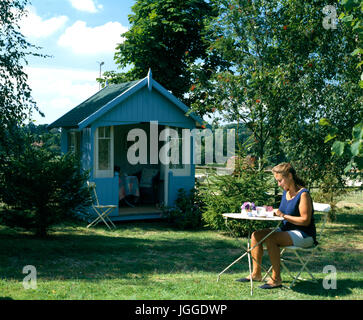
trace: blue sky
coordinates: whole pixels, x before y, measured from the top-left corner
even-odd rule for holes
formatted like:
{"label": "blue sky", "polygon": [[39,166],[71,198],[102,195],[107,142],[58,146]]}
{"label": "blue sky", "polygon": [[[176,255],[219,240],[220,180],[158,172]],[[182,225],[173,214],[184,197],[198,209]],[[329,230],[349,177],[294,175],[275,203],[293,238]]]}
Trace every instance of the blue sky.
{"label": "blue sky", "polygon": [[113,60],[116,45],[122,42],[121,34],[129,29],[128,17],[135,0],[31,0],[31,5],[27,7],[28,15],[21,23],[21,31],[30,43],[42,47],[39,53],[51,55],[51,58],[40,58],[32,57],[28,58],[29,65],[25,69],[29,77],[29,83],[33,92],[33,97],[44,114],[44,118],[35,113],[32,117],[36,124],[49,124],[98,91],[99,86],[95,79],[99,76],[99,62],[104,62],[102,72],[118,69]]}

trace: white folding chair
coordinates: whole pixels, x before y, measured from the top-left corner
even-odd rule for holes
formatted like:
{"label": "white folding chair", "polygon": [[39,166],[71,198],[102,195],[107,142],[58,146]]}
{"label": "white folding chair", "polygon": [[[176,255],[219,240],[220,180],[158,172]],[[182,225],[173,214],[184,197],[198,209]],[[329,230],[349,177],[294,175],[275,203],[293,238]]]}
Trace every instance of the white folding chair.
{"label": "white folding chair", "polygon": [[109,217],[108,217],[111,212],[119,206],[115,205],[100,205],[99,202],[96,190],[96,186],[95,182],[91,182],[87,181],[87,184],[90,191],[91,197],[93,198],[93,202],[92,207],[96,213],[97,215],[96,219],[91,222],[87,227],[88,228],[96,225],[101,221],[103,221],[110,230],[112,230],[107,221],[115,228],[116,228],[115,224],[113,223]]}
{"label": "white folding chair", "polygon": [[[308,268],[307,265],[314,255],[316,251],[320,249],[320,243],[325,226],[331,207],[329,204],[319,203],[313,202],[314,212],[322,212],[324,213],[322,221],[322,225],[320,229],[316,239],[318,244],[311,246],[313,247],[303,248],[294,246],[290,246],[281,248],[280,257],[281,265],[286,272],[291,276],[293,280],[289,287],[291,289],[297,280],[301,280],[305,281],[308,280],[300,277],[301,273],[305,270],[310,275],[312,282],[318,283],[312,273]],[[298,273],[294,276],[288,268],[286,264],[297,265],[301,267]],[[263,278],[263,281],[269,273],[272,268],[271,266]],[[293,255],[286,256],[289,252],[295,254]],[[298,253],[304,253],[304,256],[303,256]]]}

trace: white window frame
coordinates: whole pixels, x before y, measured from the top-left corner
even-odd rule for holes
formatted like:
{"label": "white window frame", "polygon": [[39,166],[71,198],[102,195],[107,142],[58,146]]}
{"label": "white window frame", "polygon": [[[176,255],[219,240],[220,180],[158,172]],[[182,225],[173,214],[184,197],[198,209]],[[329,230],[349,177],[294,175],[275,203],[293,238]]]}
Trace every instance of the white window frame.
{"label": "white window frame", "polygon": [[[169,169],[172,173],[173,171],[173,176],[190,176],[191,172],[191,165],[189,164],[180,164],[180,167],[175,168],[170,161],[169,165]],[[183,153],[186,152],[190,155],[190,149],[188,150],[183,150],[183,147],[190,147],[190,144],[183,144],[182,128],[174,128],[172,129],[177,130],[178,134],[178,138],[176,139],[169,136],[169,140],[174,139],[178,141],[179,147],[179,159],[183,159]]]}
{"label": "white window frame", "polygon": [[[71,153],[78,154],[80,151],[79,141],[80,139],[80,132],[75,130],[71,130],[68,132],[67,139],[67,148],[68,152],[73,152]],[[74,143],[74,145],[72,145],[72,144],[72,139]]]}
{"label": "white window frame", "polygon": [[100,178],[112,178],[114,175],[114,133],[113,126],[110,126],[110,149],[109,169],[105,170],[103,170],[99,169],[99,158],[98,154],[99,148],[99,143],[98,143],[100,139],[106,139],[102,137],[99,137],[99,130],[100,128],[104,128],[106,126],[101,126],[103,127],[98,127],[95,132],[94,147],[94,169],[95,177]]}

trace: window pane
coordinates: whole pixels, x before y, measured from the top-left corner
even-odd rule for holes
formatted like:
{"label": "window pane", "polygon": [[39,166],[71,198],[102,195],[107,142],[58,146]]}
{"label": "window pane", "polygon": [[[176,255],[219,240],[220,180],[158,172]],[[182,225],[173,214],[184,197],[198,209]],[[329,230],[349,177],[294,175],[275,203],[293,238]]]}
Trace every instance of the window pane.
{"label": "window pane", "polygon": [[76,152],[77,151],[76,146],[77,148],[77,142],[76,137],[77,139],[76,132],[69,132],[68,135],[68,151],[72,152]]}
{"label": "window pane", "polygon": [[173,148],[178,151],[178,155],[176,155],[170,154],[171,158],[171,162],[169,164],[169,168],[172,169],[182,169],[184,168],[183,159],[183,149],[182,145],[183,142],[181,130],[179,127],[178,129],[176,129],[178,132],[178,138],[171,138],[171,148]]}
{"label": "window pane", "polygon": [[104,127],[99,127],[98,130],[98,137],[100,138],[104,137]]}
{"label": "window pane", "polygon": [[103,127],[104,131],[104,137],[109,138],[110,138],[110,127]]}
{"label": "window pane", "polygon": [[98,150],[99,152],[98,153],[99,167],[98,165],[99,170],[110,170],[110,159],[111,145],[111,141],[108,139],[99,139],[98,142],[99,146]]}

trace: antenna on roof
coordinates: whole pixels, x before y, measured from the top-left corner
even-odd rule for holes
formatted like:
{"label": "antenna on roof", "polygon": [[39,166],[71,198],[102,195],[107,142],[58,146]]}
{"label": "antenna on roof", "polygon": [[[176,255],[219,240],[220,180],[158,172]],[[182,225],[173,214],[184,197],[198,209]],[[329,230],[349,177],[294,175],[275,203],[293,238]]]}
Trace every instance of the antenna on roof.
{"label": "antenna on roof", "polygon": [[[101,71],[102,67],[102,65],[106,64],[102,61],[103,62],[97,62],[99,65],[99,77],[101,80],[102,75]],[[101,88],[101,83],[99,83],[99,91]]]}
{"label": "antenna on roof", "polygon": [[152,89],[152,73],[151,68],[149,68],[148,75],[147,74],[148,82],[148,88],[150,92]]}

